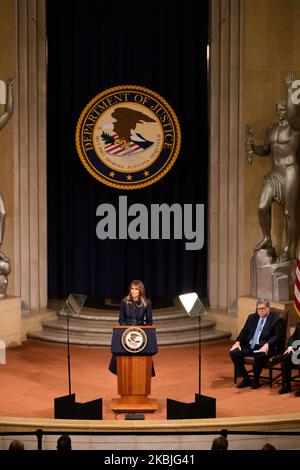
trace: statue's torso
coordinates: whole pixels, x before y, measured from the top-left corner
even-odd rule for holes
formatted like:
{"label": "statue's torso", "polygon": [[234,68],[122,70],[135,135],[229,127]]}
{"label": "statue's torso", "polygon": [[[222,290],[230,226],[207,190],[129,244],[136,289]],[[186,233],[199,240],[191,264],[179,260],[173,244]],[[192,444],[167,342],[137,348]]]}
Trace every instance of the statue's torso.
{"label": "statue's torso", "polygon": [[271,126],[270,125],[268,135],[273,165],[273,168],[283,173],[287,167],[294,166],[298,166],[296,155],[298,149],[300,144],[300,132],[293,130],[291,126],[288,124],[284,126],[280,126],[279,124],[275,124]]}

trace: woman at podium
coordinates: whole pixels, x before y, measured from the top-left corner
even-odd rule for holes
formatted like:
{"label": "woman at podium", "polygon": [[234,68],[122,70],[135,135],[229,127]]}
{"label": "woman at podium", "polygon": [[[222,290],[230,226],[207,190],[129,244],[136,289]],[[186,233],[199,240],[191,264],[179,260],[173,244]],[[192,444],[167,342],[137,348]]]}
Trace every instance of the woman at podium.
{"label": "woman at podium", "polygon": [[[145,288],[143,282],[139,280],[135,280],[130,283],[128,295],[122,299],[120,308],[119,321],[120,325],[136,326],[143,325],[152,325],[153,323],[151,304],[150,300],[146,299]],[[110,362],[109,369],[112,373],[117,374],[116,361],[116,357],[113,355]],[[152,376],[156,375],[152,364]]]}
{"label": "woman at podium", "polygon": [[131,282],[129,288],[129,292],[127,296],[122,299],[119,318],[119,324],[122,325],[134,326],[139,325],[152,325],[153,323],[151,305],[150,301],[146,299],[145,292],[145,288],[143,282],[139,280],[135,280]]}

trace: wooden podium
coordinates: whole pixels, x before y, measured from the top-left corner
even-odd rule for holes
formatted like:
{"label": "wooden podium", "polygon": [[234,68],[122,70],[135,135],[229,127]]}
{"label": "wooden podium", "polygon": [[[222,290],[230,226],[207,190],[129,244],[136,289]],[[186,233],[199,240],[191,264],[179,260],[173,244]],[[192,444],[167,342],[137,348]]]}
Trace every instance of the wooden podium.
{"label": "wooden podium", "polygon": [[[147,397],[151,394],[152,360],[152,355],[156,354],[157,348],[155,330],[155,326],[115,326],[113,329],[112,352],[117,358],[117,370],[118,392],[121,398],[115,398],[111,400],[111,410],[118,412],[152,412],[158,409],[157,399]],[[128,350],[124,338],[126,335],[139,330],[143,331],[146,344],[141,351],[137,350],[133,351]]]}

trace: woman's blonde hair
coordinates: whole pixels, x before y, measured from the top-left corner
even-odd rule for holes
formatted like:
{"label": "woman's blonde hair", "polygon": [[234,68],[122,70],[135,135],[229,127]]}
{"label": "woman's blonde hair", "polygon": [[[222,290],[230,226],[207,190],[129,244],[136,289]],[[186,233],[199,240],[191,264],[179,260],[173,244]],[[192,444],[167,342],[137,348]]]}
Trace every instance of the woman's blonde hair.
{"label": "woman's blonde hair", "polygon": [[133,286],[138,288],[139,290],[139,296],[141,303],[143,307],[146,307],[149,302],[147,298],[146,300],[145,287],[143,283],[141,280],[134,280],[130,283],[129,288],[129,292],[127,296],[124,299],[126,303],[131,303],[133,300],[131,293],[131,289]]}

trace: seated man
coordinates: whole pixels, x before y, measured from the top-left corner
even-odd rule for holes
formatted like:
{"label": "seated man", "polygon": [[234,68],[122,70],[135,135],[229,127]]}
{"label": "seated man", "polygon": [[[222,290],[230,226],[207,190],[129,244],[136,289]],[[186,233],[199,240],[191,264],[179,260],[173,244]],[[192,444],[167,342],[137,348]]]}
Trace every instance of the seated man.
{"label": "seated man", "polygon": [[[295,329],[294,333],[290,337],[288,341],[288,347],[283,356],[282,363],[282,387],[278,393],[283,394],[287,393],[291,391],[291,375],[293,363],[292,360],[293,353],[300,348],[300,343],[297,345],[293,345],[293,341],[299,341],[300,339],[300,322],[298,322]],[[300,396],[300,388],[295,392],[295,396]],[[296,358],[299,359],[299,354]]]}
{"label": "seated man", "polygon": [[[256,390],[260,385],[259,379],[266,357],[272,355],[274,348],[282,338],[282,321],[279,316],[270,312],[269,305],[269,301],[265,299],[258,299],[256,305],[256,313],[250,314],[247,319],[245,324],[236,341],[230,350],[230,355],[235,367],[235,376],[243,377],[241,383],[237,385],[237,388],[243,388],[249,386]],[[244,356],[254,355],[254,361],[253,370],[254,372],[254,380],[251,382],[244,364]]]}

